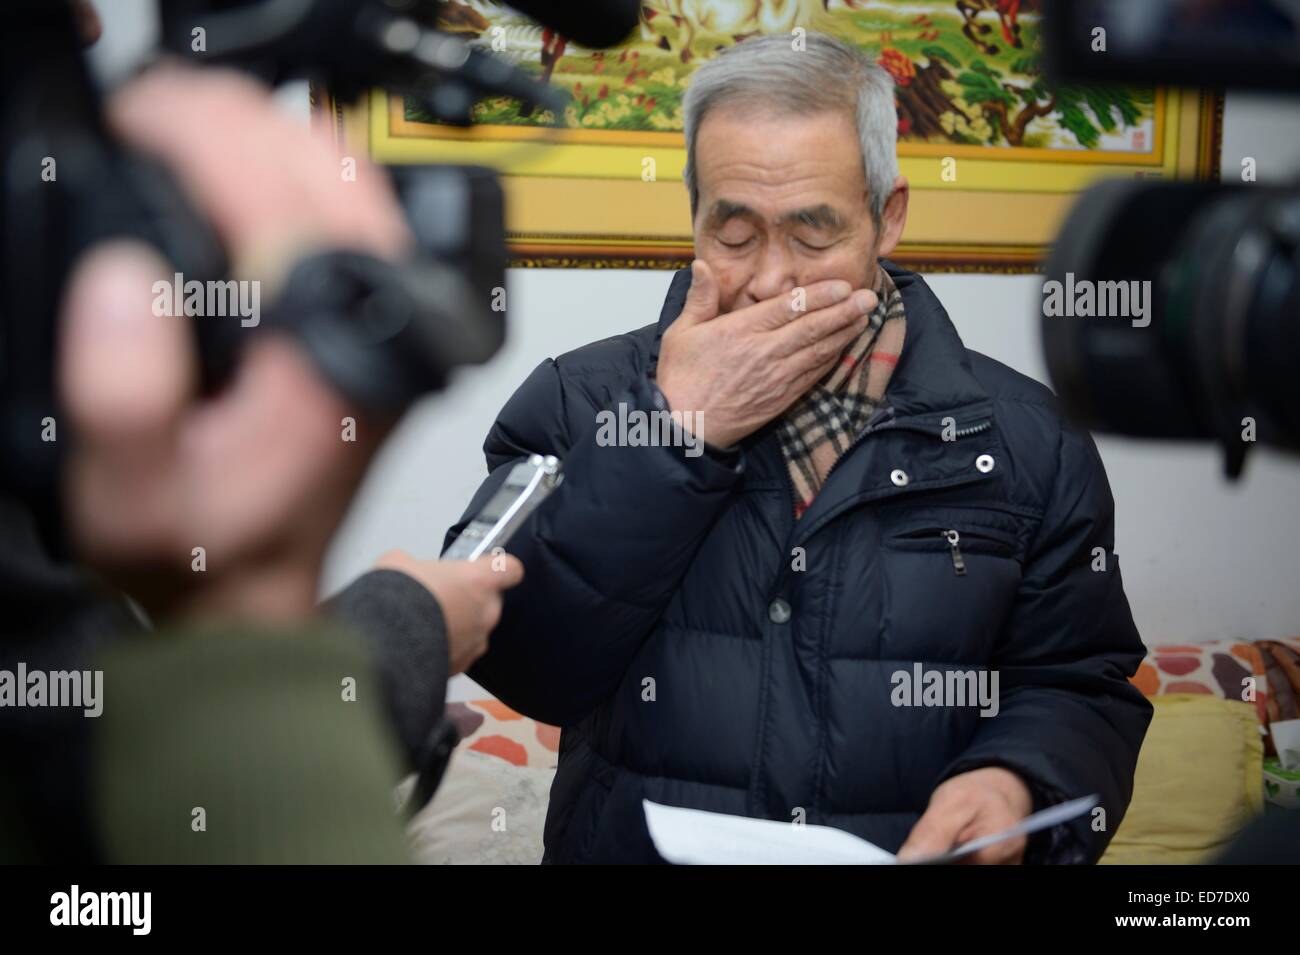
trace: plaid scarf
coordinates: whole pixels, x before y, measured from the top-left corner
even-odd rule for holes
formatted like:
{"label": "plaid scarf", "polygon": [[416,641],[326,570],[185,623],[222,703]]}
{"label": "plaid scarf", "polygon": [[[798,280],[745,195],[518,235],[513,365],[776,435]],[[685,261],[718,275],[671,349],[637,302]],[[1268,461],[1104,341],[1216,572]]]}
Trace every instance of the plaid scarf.
{"label": "plaid scarf", "polygon": [[901,294],[884,268],[878,265],[874,287],[879,299],[862,334],[846,348],[838,364],[788,409],[781,420],[778,431],[794,490],[794,508],[796,520],[808,509],[837,459],[847,451],[878,407],[903,347],[906,323]]}

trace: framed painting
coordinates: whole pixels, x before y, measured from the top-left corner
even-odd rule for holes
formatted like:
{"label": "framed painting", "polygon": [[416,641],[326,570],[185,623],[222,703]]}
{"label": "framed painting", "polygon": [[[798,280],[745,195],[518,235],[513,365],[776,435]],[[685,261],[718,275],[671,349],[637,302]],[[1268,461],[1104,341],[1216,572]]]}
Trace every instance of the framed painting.
{"label": "framed painting", "polygon": [[694,70],[721,49],[760,33],[787,33],[796,44],[804,31],[827,32],[859,47],[896,78],[900,170],[913,186],[909,223],[895,258],[913,268],[935,271],[1033,271],[1080,190],[1100,177],[1217,178],[1222,119],[1222,96],[1189,90],[1047,86],[1036,47],[1043,0],[645,0],[638,28],[621,47],[600,51],[575,46],[493,0],[449,0],[442,25],[561,88],[572,97],[562,117],[530,110],[515,99],[499,97],[476,103],[469,129],[434,122],[418,101],[374,91],[353,107],[341,108],[325,90],[312,90],[316,121],[329,125],[345,150],[385,163],[471,162],[496,168],[502,175],[513,266],[678,268],[690,260],[692,245],[688,198],[681,176],[685,158],[680,102]]}

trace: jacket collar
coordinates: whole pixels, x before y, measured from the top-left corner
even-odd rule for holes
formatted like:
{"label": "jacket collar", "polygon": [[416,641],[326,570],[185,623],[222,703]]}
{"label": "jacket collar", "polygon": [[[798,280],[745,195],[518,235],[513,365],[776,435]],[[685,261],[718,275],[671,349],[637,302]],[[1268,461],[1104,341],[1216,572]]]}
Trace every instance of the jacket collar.
{"label": "jacket collar", "polygon": [[[902,294],[906,316],[907,328],[903,349],[886,391],[886,402],[895,416],[938,431],[943,417],[954,416],[958,429],[988,415],[988,396],[973,374],[968,354],[946,311],[926,282],[918,275],[882,258],[882,263]],[[675,273],[662,308],[650,358],[652,367],[657,361],[661,336],[682,311],[691,280],[690,269],[682,269]]]}

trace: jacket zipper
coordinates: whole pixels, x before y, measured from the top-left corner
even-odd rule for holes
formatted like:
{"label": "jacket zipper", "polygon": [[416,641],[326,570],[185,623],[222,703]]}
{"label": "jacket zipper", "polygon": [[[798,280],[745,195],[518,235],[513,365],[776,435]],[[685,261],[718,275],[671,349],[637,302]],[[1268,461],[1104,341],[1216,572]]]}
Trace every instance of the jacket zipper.
{"label": "jacket zipper", "polygon": [[[965,560],[960,548],[961,534],[956,528],[948,529],[931,529],[906,533],[894,539],[901,541],[921,541],[932,538],[936,534],[947,543],[954,567],[954,572],[958,575],[965,575],[967,570]],[[990,531],[985,532],[981,529],[966,532],[968,539],[973,537],[976,541],[989,540],[1008,547],[1012,546],[1011,542]]]}
{"label": "jacket zipper", "polygon": [[987,420],[976,425],[963,429],[958,429],[954,434],[956,438],[960,438],[979,433],[990,429],[992,425],[991,421]]}
{"label": "jacket zipper", "polygon": [[[859,434],[845,451],[833,464],[822,483],[825,485],[838,466],[868,435],[887,430],[906,430],[933,436],[933,431],[919,426],[902,423],[898,423],[892,419],[888,420],[877,425],[868,427]],[[954,438],[962,438],[989,430],[992,426],[992,420],[986,420],[976,425],[957,430],[954,434]]]}
{"label": "jacket zipper", "polygon": [[[849,446],[833,463],[822,482],[823,488],[837,468],[867,436],[885,430],[906,430],[933,436],[932,430],[904,423],[897,423],[891,416],[876,425],[867,427],[856,436]],[[788,492],[788,498],[792,509],[800,503],[796,498],[794,484],[789,475],[789,464],[782,449],[782,471]],[[990,418],[979,423],[956,431],[953,437],[960,438],[988,431],[993,426]],[[954,542],[954,565],[960,564],[959,574],[965,574],[964,562]]]}
{"label": "jacket zipper", "polygon": [[966,574],[966,566],[959,547],[960,535],[958,531],[954,529],[939,532],[949,544],[955,575],[962,576]]}

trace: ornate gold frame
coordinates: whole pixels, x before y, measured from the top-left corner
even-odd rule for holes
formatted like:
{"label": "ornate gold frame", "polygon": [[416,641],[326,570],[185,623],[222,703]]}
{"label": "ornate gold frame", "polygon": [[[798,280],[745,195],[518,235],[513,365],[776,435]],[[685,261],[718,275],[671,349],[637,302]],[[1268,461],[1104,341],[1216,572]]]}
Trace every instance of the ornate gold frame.
{"label": "ornate gold frame", "polygon": [[[502,174],[513,267],[681,268],[693,257],[688,202],[681,175],[686,154],[681,133],[672,133],[487,126],[464,130],[406,120],[401,99],[376,90],[355,106],[342,108],[325,90],[312,87],[313,121],[331,132],[343,155],[365,155],[380,163],[451,162],[495,166]],[[1034,272],[1079,191],[1100,177],[1218,178],[1223,104],[1222,94],[1173,89],[1157,91],[1154,147],[1148,156],[1108,152],[902,143],[899,148],[900,170],[911,182],[912,196],[906,238],[892,258],[920,271]],[[958,160],[957,182],[944,181],[942,173],[947,156]],[[647,160],[653,160],[654,180],[643,178]]]}

